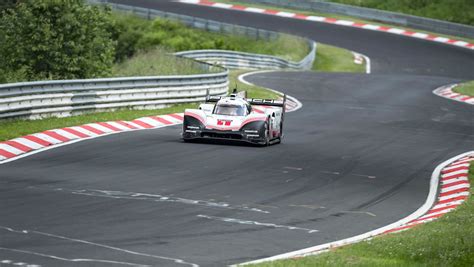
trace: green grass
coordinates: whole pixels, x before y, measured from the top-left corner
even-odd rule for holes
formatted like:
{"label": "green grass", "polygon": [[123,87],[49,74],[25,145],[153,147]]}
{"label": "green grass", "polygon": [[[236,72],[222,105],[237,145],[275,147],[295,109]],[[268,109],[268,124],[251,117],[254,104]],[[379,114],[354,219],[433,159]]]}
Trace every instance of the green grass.
{"label": "green grass", "polygon": [[214,2],[228,3],[233,4],[237,4],[254,7],[275,9],[282,11],[295,12],[300,14],[318,16],[328,17],[338,19],[348,20],[360,23],[376,24],[377,25],[394,27],[414,32],[424,33],[452,39],[460,40],[472,43],[474,43],[474,39],[456,36],[449,35],[438,33],[417,29],[412,28],[399,25],[395,25],[373,20],[366,20],[354,17],[344,15],[325,13],[293,8],[288,8],[259,4],[246,2],[235,0],[211,0]]}
{"label": "green grass", "polygon": [[386,0],[382,1],[378,0],[329,0],[332,2],[377,9],[403,13],[419,16],[442,20],[469,25],[474,25],[474,1],[470,0],[458,0],[454,1],[450,0],[435,0],[431,1],[421,0]]}
{"label": "green grass", "polygon": [[470,82],[465,83],[458,86],[453,89],[453,91],[458,93],[461,94],[470,96],[474,96],[474,81],[470,81]]}
{"label": "green grass", "polygon": [[348,50],[332,46],[319,43],[317,49],[317,55],[316,60],[313,65],[313,70],[319,71],[330,72],[357,72],[366,73],[365,64],[358,65],[354,63],[354,58],[352,53]]}
{"label": "green grass", "polygon": [[149,51],[143,51],[139,52],[131,58],[121,63],[115,64],[112,71],[112,77],[148,76],[171,75],[185,75],[200,74],[218,71],[222,71],[222,69],[217,68],[205,69],[204,66],[191,59],[182,58],[171,55],[167,50],[159,47]]}
{"label": "green grass", "polygon": [[[339,248],[327,253],[298,259],[271,262],[255,265],[260,267],[299,266],[406,266],[474,266],[474,197],[474,186],[471,186],[469,199],[456,209],[433,222],[417,226],[404,232],[377,237],[371,240]],[[470,164],[469,182],[474,185],[474,163]]]}
{"label": "green grass", "polygon": [[0,121],[0,141],[8,140],[14,138],[51,129],[82,125],[87,123],[100,122],[123,120],[131,120],[142,117],[166,114],[181,112],[187,108],[197,107],[197,104],[190,103],[192,104],[183,104],[177,105],[167,108],[155,110],[138,110],[126,109],[110,112],[93,113],[69,117],[63,118],[49,118],[38,120],[6,120]]}

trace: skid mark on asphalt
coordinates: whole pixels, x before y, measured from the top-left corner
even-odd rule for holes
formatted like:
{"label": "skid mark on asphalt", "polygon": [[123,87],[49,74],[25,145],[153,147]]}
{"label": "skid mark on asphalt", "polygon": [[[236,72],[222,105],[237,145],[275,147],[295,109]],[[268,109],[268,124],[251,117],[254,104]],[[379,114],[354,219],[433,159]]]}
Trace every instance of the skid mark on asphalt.
{"label": "skid mark on asphalt", "polygon": [[291,226],[274,224],[272,223],[257,222],[257,221],[244,220],[233,218],[220,217],[204,215],[197,215],[197,217],[202,218],[224,222],[231,223],[260,226],[264,227],[273,228],[280,228],[290,230],[297,230],[304,231],[308,233],[314,233],[319,232],[318,230],[305,228]]}
{"label": "skid mark on asphalt", "polygon": [[[100,263],[104,263],[118,265],[123,265],[141,267],[146,267],[151,265],[145,265],[133,263],[117,261],[106,260],[94,259],[70,259],[52,255],[41,253],[31,251],[15,249],[0,247],[0,251],[1,250],[20,253],[33,255],[46,258],[63,261],[72,262],[81,262]],[[17,266],[36,267],[40,267],[40,265],[38,265],[34,264],[34,265],[23,263],[25,264],[16,263],[8,260],[6,261],[0,261],[0,263],[5,263],[12,262],[10,263]]]}
{"label": "skid mark on asphalt", "polygon": [[187,262],[181,259],[143,253],[120,248],[102,244],[84,240],[73,238],[71,238],[59,235],[43,232],[32,230],[20,230],[4,226],[0,226],[0,230],[4,230],[9,232],[22,234],[29,235],[27,234],[44,236],[68,241],[92,246],[99,247],[132,255],[145,257],[168,261],[171,261],[177,264],[187,265],[195,267],[199,267],[199,265],[192,263]]}
{"label": "skid mark on asphalt", "polygon": [[214,202],[210,201],[200,200],[187,199],[178,197],[166,196],[155,194],[142,193],[117,191],[103,190],[88,189],[80,190],[71,190],[60,188],[57,189],[57,191],[68,191],[73,194],[80,195],[118,199],[141,200],[145,201],[164,202],[176,203],[190,205],[195,205],[213,208],[248,211],[268,214],[271,212],[255,208],[253,208],[241,205],[232,205],[228,203],[222,202]]}

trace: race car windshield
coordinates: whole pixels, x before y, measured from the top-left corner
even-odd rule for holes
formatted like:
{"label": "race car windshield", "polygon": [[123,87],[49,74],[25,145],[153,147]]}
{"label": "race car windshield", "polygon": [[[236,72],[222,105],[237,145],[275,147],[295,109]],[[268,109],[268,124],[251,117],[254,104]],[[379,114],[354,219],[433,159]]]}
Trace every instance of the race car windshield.
{"label": "race car windshield", "polygon": [[214,113],[219,115],[238,116],[244,116],[245,114],[245,109],[243,106],[233,105],[217,105]]}

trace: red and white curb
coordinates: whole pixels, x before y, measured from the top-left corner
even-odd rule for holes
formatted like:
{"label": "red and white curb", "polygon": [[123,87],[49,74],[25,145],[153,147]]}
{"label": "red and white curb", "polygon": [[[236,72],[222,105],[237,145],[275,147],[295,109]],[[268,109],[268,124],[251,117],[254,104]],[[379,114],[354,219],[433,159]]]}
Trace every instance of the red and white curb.
{"label": "red and white curb", "polygon": [[[61,146],[66,145],[85,140],[123,132],[160,128],[168,126],[181,124],[183,120],[183,113],[174,113],[165,115],[145,117],[136,119],[131,121],[116,121],[92,123],[79,126],[68,127],[57,129],[49,130],[13,139],[6,141],[0,142],[0,164],[2,164],[37,153]],[[295,111],[298,104],[292,101],[287,101],[286,110],[289,112]],[[271,107],[261,106],[254,106],[253,110],[258,113],[264,113],[265,109]]]}
{"label": "red and white curb", "polygon": [[432,174],[429,194],[425,203],[416,211],[410,215],[398,221],[391,224],[363,234],[349,238],[283,254],[240,264],[238,265],[245,265],[284,259],[298,258],[306,256],[319,254],[335,248],[355,243],[372,238],[379,235],[406,230],[420,224],[430,222],[453,210],[464,202],[468,198],[470,185],[468,178],[469,166],[474,160],[474,150],[452,158],[438,165]]}
{"label": "red and white curb", "polygon": [[474,97],[460,94],[453,91],[454,88],[458,86],[458,84],[451,84],[453,85],[449,85],[441,87],[433,91],[433,93],[439,96],[449,99],[469,104],[474,105]]}
{"label": "red and white curb", "polygon": [[206,0],[177,0],[177,2],[207,6],[218,8],[228,9],[246,12],[257,13],[283,17],[311,21],[320,22],[364,29],[400,35],[437,42],[456,46],[474,50],[474,44],[459,40],[419,32],[415,32],[403,29],[372,24],[362,23],[357,22],[326,17],[305,15],[296,13],[276,10],[251,7],[247,6],[222,3],[218,3]]}
{"label": "red and white curb", "polygon": [[397,232],[408,229],[420,224],[432,221],[455,209],[460,205],[468,198],[469,194],[470,185],[468,177],[469,173],[469,168],[472,161],[474,161],[474,152],[453,162],[448,165],[441,170],[440,183],[440,188],[437,201],[433,206],[426,214],[399,227],[386,231],[386,233]]}
{"label": "red and white curb", "polygon": [[0,142],[0,164],[2,164],[49,149],[76,142],[117,133],[140,130],[159,128],[167,126],[181,124],[183,120],[183,113],[175,113],[166,115],[145,117],[129,121],[118,121],[91,123],[83,125],[50,130],[25,136],[2,142]]}

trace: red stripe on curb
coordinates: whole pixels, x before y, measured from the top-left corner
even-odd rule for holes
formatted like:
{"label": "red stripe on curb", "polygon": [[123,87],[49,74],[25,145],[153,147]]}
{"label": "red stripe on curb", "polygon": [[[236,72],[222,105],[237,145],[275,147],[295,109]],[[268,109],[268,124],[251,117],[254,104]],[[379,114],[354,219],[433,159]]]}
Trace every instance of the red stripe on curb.
{"label": "red stripe on curb", "polygon": [[446,176],[442,178],[442,181],[453,179],[462,177],[466,177],[467,175],[467,173],[461,173],[457,174]]}
{"label": "red stripe on curb", "polygon": [[459,167],[447,170],[444,170],[444,168],[441,172],[442,174],[446,174],[448,173],[457,171],[462,170],[467,170],[470,168],[467,166],[459,166]]}
{"label": "red stripe on curb", "polygon": [[364,23],[354,22],[356,23],[352,24],[352,26],[361,28],[362,27],[363,27],[368,24]]}
{"label": "red stripe on curb", "polygon": [[236,10],[243,11],[248,7],[245,6],[237,5],[233,5],[231,8]]}
{"label": "red stripe on curb", "polygon": [[79,137],[80,138],[86,138],[91,137],[83,133],[78,131],[71,128],[64,128],[61,130],[63,130]]}
{"label": "red stripe on curb", "polygon": [[1,142],[3,143],[11,146],[15,148],[24,152],[28,152],[34,149],[32,148],[31,148],[15,141],[4,141],[6,142]]}
{"label": "red stripe on curb", "polygon": [[167,125],[169,125],[173,124],[173,123],[163,118],[156,116],[152,117],[151,118],[161,123]]}
{"label": "red stripe on curb", "polygon": [[70,139],[56,133],[57,132],[49,131],[46,131],[42,132],[42,133],[47,135],[62,142],[66,142],[71,140]]}
{"label": "red stripe on curb", "polygon": [[100,135],[104,134],[104,132],[95,128],[92,127],[88,125],[81,125],[83,126],[78,126],[80,127],[96,134]]}
{"label": "red stripe on curb", "polygon": [[443,208],[433,209],[431,210],[427,213],[425,214],[428,215],[442,211],[449,209],[455,208],[459,205],[449,205],[451,206],[441,207]]}
{"label": "red stripe on curb", "polygon": [[6,158],[12,158],[18,156],[14,154],[2,149],[0,149],[0,155]]}
{"label": "red stripe on curb", "polygon": [[324,21],[330,23],[334,24],[334,23],[338,21],[338,19],[332,18],[325,18]]}
{"label": "red stripe on curb", "polygon": [[153,128],[154,128],[153,126],[141,121],[137,119],[138,120],[133,120],[132,122],[141,126],[148,129]]}
{"label": "red stripe on curb", "polygon": [[442,214],[431,215],[433,216],[424,217],[421,219],[422,218],[412,221],[415,222],[422,222],[429,219],[433,219],[438,218],[444,215],[446,213],[440,213]]}
{"label": "red stripe on curb", "polygon": [[459,181],[451,183],[447,184],[444,184],[441,188],[443,189],[458,185],[465,184],[469,185],[469,181]]}
{"label": "red stripe on curb", "polygon": [[122,130],[115,127],[107,123],[103,122],[98,122],[98,124],[109,129],[113,131],[119,132],[122,131]]}
{"label": "red stripe on curb", "polygon": [[133,130],[138,129],[138,128],[124,121],[116,121],[116,123],[117,123],[128,128],[133,129]]}
{"label": "red stripe on curb", "polygon": [[37,143],[42,146],[49,146],[53,144],[47,141],[42,139],[41,139],[35,136],[29,135],[27,136],[22,137],[26,139],[27,139],[33,142]]}
{"label": "red stripe on curb", "polygon": [[294,18],[304,20],[306,20],[309,16],[301,14],[294,14],[296,15],[292,17]]}
{"label": "red stripe on curb", "polygon": [[265,9],[263,13],[266,14],[271,15],[275,15],[279,12],[281,11],[273,10]]}
{"label": "red stripe on curb", "polygon": [[182,120],[181,121],[183,120],[183,116],[176,114],[168,114],[168,116],[170,116],[178,120]]}
{"label": "red stripe on curb", "polygon": [[461,200],[465,200],[469,197],[467,196],[457,196],[459,197],[455,197],[443,200],[436,203],[437,204],[444,204],[449,203],[455,201]]}
{"label": "red stripe on curb", "polygon": [[439,197],[443,197],[451,195],[458,193],[464,192],[468,192],[469,190],[469,188],[462,188],[458,189],[446,192],[440,194]]}

